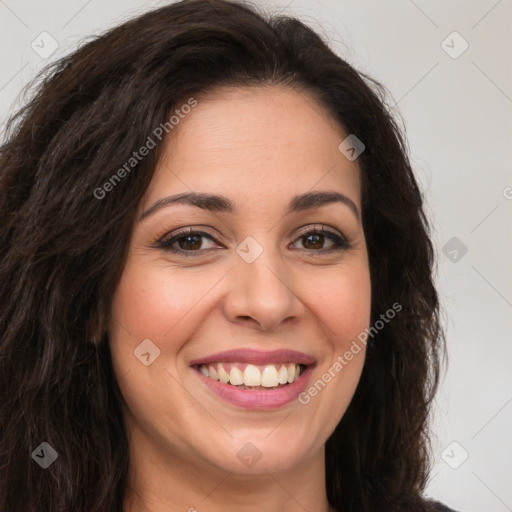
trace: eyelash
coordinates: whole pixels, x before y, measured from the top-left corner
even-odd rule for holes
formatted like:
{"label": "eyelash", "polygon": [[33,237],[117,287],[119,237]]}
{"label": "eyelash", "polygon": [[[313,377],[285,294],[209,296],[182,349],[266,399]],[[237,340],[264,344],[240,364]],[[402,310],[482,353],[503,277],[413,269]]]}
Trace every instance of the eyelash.
{"label": "eyelash", "polygon": [[[210,249],[190,250],[177,249],[172,247],[176,242],[189,236],[202,236],[216,243],[218,243],[213,236],[208,233],[201,231],[194,231],[191,227],[174,233],[171,237],[166,238],[167,234],[157,240],[154,246],[159,249],[188,257],[192,257],[197,256],[197,253],[201,254]],[[294,243],[300,239],[303,239],[311,235],[322,235],[330,239],[335,244],[334,248],[317,250],[313,249],[298,249],[299,251],[317,253],[323,254],[351,249],[352,245],[344,238],[330,231],[326,230],[322,226],[321,230],[313,228],[301,233],[295,240]]]}

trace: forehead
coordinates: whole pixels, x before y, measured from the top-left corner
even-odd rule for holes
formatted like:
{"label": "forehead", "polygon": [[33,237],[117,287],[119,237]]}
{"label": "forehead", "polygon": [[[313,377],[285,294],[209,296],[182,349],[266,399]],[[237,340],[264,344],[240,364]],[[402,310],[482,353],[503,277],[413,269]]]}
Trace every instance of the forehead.
{"label": "forehead", "polygon": [[275,201],[279,201],[285,189],[289,195],[315,188],[333,188],[352,195],[354,202],[360,201],[360,177],[357,163],[346,158],[337,147],[348,136],[326,109],[308,93],[283,86],[264,86],[240,88],[224,87],[202,96],[196,96],[197,104],[188,114],[183,115],[166,138],[161,158],[144,199],[144,204],[156,199],[164,192],[173,193],[206,189],[240,196],[244,199],[273,196]]}

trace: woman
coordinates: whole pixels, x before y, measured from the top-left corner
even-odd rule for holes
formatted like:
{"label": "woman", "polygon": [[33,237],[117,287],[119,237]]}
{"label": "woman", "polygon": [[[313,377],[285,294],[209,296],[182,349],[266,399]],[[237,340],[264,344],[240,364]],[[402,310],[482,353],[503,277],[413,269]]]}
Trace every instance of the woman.
{"label": "woman", "polygon": [[186,0],[140,16],[91,41],[53,66],[31,102],[12,120],[0,157],[1,336],[0,509],[6,511],[255,511],[425,511],[450,510],[421,496],[428,476],[428,412],[437,384],[444,341],[433,277],[433,250],[422,198],[408,160],[404,140],[384,104],[384,88],[337,57],[317,35],[297,20],[283,17],[267,19],[248,6],[221,0]]}

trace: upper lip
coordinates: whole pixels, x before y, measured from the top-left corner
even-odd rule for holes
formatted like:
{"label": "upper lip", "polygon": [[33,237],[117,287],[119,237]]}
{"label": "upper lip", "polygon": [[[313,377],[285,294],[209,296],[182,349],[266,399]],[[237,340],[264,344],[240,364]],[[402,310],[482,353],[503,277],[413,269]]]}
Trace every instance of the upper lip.
{"label": "upper lip", "polygon": [[305,353],[288,349],[282,349],[270,351],[262,351],[246,348],[236,349],[220,352],[190,361],[190,366],[212,363],[225,362],[234,362],[258,364],[263,365],[277,363],[289,363],[291,362],[299,364],[310,365],[315,363],[315,358]]}

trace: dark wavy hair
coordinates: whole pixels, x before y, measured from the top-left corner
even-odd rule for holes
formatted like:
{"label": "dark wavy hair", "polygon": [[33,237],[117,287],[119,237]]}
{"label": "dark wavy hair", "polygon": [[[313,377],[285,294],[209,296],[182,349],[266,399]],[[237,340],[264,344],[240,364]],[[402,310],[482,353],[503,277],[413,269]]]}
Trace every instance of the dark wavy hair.
{"label": "dark wavy hair", "polygon": [[[248,86],[284,85],[309,94],[326,107],[347,133],[354,133],[367,147],[358,159],[362,178],[363,225],[368,249],[372,291],[371,324],[396,301],[403,310],[369,341],[361,379],[350,405],[326,445],[326,484],[329,503],[339,511],[434,511],[434,505],[422,496],[429,473],[429,413],[446,351],[437,293],[433,283],[434,253],[421,194],[409,162],[405,137],[391,113],[384,87],[337,56],[320,36],[294,17],[264,15],[249,4],[222,0],[186,0],[144,14],[82,44],[76,51],[47,67],[33,85],[32,99],[9,120],[0,156],[0,510],[7,512],[121,512],[129,465],[128,443],[121,410],[122,398],[113,372],[107,332],[111,300],[122,273],[137,207],[149,184],[161,151],[161,142],[101,201],[92,192],[105,183],[187,97],[203,95],[222,85]],[[44,440],[58,451],[58,459],[43,472],[30,455]]]}

